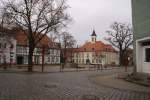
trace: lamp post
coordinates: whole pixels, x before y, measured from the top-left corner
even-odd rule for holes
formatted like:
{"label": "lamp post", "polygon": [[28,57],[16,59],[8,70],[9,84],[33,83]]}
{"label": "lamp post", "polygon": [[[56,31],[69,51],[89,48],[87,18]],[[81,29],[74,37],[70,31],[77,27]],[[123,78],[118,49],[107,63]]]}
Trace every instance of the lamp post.
{"label": "lamp post", "polygon": [[125,72],[127,72],[127,66],[129,65],[130,57],[127,57],[126,62],[125,68]]}
{"label": "lamp post", "polygon": [[77,72],[78,70],[78,52],[79,54],[78,49],[78,44],[77,46],[77,64],[76,68],[77,66]]}
{"label": "lamp post", "polygon": [[42,50],[42,73],[44,70],[44,59],[45,61],[44,57],[45,51],[45,47],[43,45]]}

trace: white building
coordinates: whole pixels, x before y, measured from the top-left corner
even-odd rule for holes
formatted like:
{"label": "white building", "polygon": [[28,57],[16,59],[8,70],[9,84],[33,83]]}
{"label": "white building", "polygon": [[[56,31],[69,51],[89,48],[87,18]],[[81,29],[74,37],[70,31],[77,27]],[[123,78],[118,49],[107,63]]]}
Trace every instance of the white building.
{"label": "white building", "polygon": [[[28,54],[29,50],[28,46],[28,42],[27,38],[25,34],[19,30],[13,30],[6,31],[6,28],[4,31],[7,33],[5,37],[0,36],[0,64],[5,63],[9,63],[11,62],[13,64],[28,64]],[[33,54],[33,63],[36,64],[42,64],[42,56],[43,46],[45,47],[44,52],[45,50],[44,57],[44,63],[47,64],[59,64],[60,62],[60,44],[58,43],[50,41],[52,40],[47,36],[45,36],[39,43],[36,47]],[[10,35],[11,31],[13,34]]]}
{"label": "white building", "polygon": [[[44,50],[44,60],[45,64],[59,64],[60,62],[60,47],[59,49],[60,44],[55,42],[52,42],[50,38],[46,35],[47,36],[44,36],[42,40],[39,42],[34,50],[33,57],[33,63],[36,64],[42,64],[42,54],[43,48]],[[16,51],[16,63],[19,64],[28,64],[28,54],[29,50],[28,45],[28,41],[26,35],[22,32],[18,31],[16,34],[15,39],[17,40]],[[44,48],[43,47],[44,45]]]}
{"label": "white building", "polygon": [[110,45],[106,44],[101,41],[97,41],[97,36],[94,30],[91,36],[91,41],[89,42],[87,42],[82,46],[74,50],[74,55],[73,60],[75,63],[82,64],[87,64],[85,63],[90,62],[92,64],[96,64],[111,65],[117,65],[120,63],[118,62],[119,60],[118,52]]}
{"label": "white building", "polygon": [[12,64],[16,63],[16,41],[13,36],[12,34],[14,33],[7,33],[1,32],[0,35],[0,64],[8,63],[6,64],[10,63]]}
{"label": "white building", "polygon": [[[44,59],[44,63],[47,64],[59,64],[60,62],[60,49],[56,48],[48,48],[46,49],[45,50]],[[26,46],[17,46],[16,59],[17,64],[28,64],[28,56],[29,48]],[[36,47],[33,54],[33,63],[36,64],[42,64],[42,52],[43,48],[39,47]]]}

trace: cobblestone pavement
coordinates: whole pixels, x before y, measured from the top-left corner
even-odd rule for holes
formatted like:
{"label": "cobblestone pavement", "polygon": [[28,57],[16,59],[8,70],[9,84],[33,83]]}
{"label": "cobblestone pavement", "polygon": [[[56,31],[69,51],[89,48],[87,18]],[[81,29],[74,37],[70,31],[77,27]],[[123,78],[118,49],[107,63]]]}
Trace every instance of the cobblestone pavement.
{"label": "cobblestone pavement", "polygon": [[27,73],[0,73],[0,100],[150,100],[150,94],[142,92],[139,92],[124,90],[115,89],[102,86],[99,86],[95,84],[89,80],[89,76],[101,75],[105,75],[113,73],[118,72],[121,70],[119,69],[112,69],[114,70],[96,71],[92,71],[72,72],[52,73],[35,73],[31,74]]}

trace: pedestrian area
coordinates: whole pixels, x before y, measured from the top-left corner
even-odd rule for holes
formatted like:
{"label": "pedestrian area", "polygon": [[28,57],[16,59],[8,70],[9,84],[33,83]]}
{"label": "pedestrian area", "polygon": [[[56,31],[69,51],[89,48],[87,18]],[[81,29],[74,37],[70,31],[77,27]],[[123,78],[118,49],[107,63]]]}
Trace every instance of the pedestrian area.
{"label": "pedestrian area", "polygon": [[97,76],[101,76],[112,75],[119,72],[119,73],[125,69],[108,69],[110,70],[105,70],[99,71],[95,70],[91,71],[81,71],[77,72],[75,71],[71,72],[67,72],[47,73],[43,73],[35,72],[31,73],[25,72],[14,73],[6,72],[0,72],[0,100],[150,100],[150,93],[146,92],[132,91],[133,90],[123,89],[119,89],[111,87],[109,87],[99,84],[97,84],[91,80],[91,78]]}

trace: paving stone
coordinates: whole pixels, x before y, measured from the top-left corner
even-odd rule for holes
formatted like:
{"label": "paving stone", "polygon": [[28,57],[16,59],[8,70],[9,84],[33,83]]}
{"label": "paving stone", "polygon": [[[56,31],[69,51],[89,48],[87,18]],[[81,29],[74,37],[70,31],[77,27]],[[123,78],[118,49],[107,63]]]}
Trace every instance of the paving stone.
{"label": "paving stone", "polygon": [[139,92],[127,90],[122,90],[106,87],[99,85],[94,84],[93,82],[89,80],[89,76],[100,75],[106,75],[111,73],[121,71],[119,70],[107,70],[103,71],[87,71],[77,72],[51,73],[39,74],[41,73],[31,74],[25,74],[19,73],[21,74],[15,73],[0,73],[0,100],[150,100],[150,94],[148,93]]}

